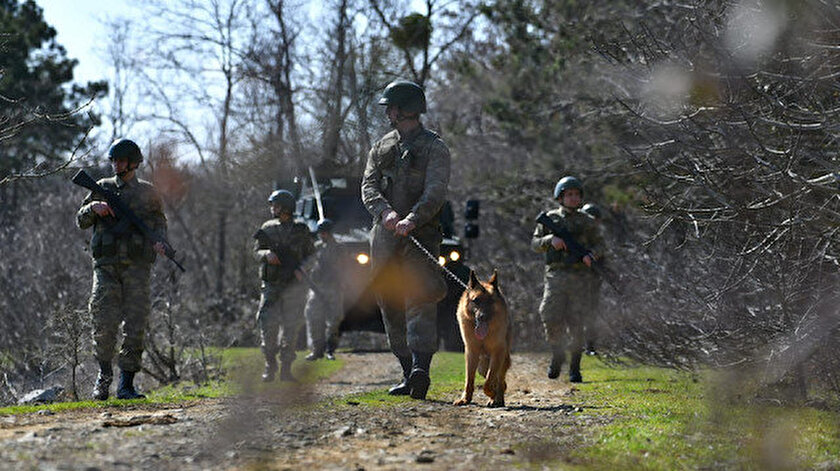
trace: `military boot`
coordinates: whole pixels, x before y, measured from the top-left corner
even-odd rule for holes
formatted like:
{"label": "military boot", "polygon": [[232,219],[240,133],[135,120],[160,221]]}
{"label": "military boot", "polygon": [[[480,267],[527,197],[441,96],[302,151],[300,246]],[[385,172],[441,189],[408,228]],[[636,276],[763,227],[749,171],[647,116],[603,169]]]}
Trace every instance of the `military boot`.
{"label": "military boot", "polygon": [[560,371],[564,360],[565,352],[561,349],[554,349],[552,353],[551,361],[547,371],[547,375],[549,379],[555,379],[559,377]]}
{"label": "military boot", "polygon": [[430,383],[430,365],[433,353],[426,353],[412,352],[412,368],[411,373],[408,379],[408,385],[410,388],[410,396],[414,399],[422,400],[425,399]]}
{"label": "military boot", "polygon": [[331,337],[327,341],[326,345],[326,349],[325,356],[328,360],[335,360],[335,352],[337,345],[337,338]]}
{"label": "military boot", "polygon": [[388,392],[389,395],[409,395],[411,391],[409,385],[409,378],[412,368],[412,358],[408,356],[397,356],[398,359],[402,368],[403,374],[402,382],[390,388]]}
{"label": "military boot", "polygon": [[111,383],[112,383],[113,375],[112,367],[110,362],[99,362],[100,370],[98,374],[92,396],[96,400],[107,400],[109,396],[109,391]]}
{"label": "military boot", "polygon": [[313,348],[310,354],[308,354],[305,358],[306,361],[314,361],[320,359],[324,357],[325,346],[324,346],[323,342],[317,342],[313,344]]}
{"label": "military boot", "polygon": [[570,382],[575,383],[582,383],[582,376],[580,370],[580,364],[582,355],[582,351],[575,351],[572,355],[570,365],[569,378]]}
{"label": "military boot", "polygon": [[133,383],[135,372],[129,372],[124,370],[120,372],[120,378],[117,393],[117,399],[144,399],[146,396],[137,392],[134,387]]}
{"label": "military boot", "polygon": [[292,374],[292,364],[294,357],[290,358],[292,359],[286,358],[281,359],[280,372],[280,380],[287,382],[297,382],[297,380]]}
{"label": "military boot", "polygon": [[274,381],[278,368],[276,357],[273,353],[265,356],[265,366],[264,371],[261,377],[263,382],[270,382]]}

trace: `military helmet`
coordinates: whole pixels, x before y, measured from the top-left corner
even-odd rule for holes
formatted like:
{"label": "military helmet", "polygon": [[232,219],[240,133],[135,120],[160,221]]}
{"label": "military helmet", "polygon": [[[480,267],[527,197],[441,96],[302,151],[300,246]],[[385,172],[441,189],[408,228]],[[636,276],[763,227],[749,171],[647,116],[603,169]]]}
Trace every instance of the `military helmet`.
{"label": "military helmet", "polygon": [[295,198],[292,193],[287,190],[280,189],[272,192],[268,199],[268,203],[274,205],[276,204],[280,206],[282,210],[289,212],[293,212],[295,205]]}
{"label": "military helmet", "polygon": [[558,181],[554,189],[554,198],[557,199],[561,197],[562,193],[566,190],[571,188],[575,188],[581,191],[581,196],[584,192],[582,182],[577,178],[573,176],[565,176]]}
{"label": "military helmet", "polygon": [[595,219],[601,219],[602,215],[601,209],[596,205],[592,203],[585,203],[581,209],[581,212],[585,213]]}
{"label": "military helmet", "polygon": [[413,82],[405,80],[396,80],[387,85],[379,101],[379,105],[393,105],[397,107],[401,110],[408,113],[425,113],[427,110],[425,94],[423,88]]}
{"label": "military helmet", "polygon": [[317,225],[316,232],[320,233],[321,232],[332,232],[334,226],[334,222],[329,219],[325,218],[320,220]]}
{"label": "military helmet", "polygon": [[114,141],[110,147],[107,154],[109,160],[125,158],[131,163],[139,163],[143,161],[143,156],[139,147],[133,140],[122,138]]}

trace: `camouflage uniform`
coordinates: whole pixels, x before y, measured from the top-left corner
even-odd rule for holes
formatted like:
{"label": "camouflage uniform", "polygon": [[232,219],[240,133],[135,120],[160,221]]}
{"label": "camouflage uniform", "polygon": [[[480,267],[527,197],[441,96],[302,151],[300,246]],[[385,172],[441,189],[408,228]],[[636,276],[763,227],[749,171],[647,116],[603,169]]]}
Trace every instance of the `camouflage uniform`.
{"label": "camouflage uniform", "polygon": [[[118,365],[125,372],[136,372],[140,370],[144,333],[150,309],[150,269],[157,255],[152,246],[137,228],[123,220],[118,222],[112,217],[99,217],[91,208],[96,201],[104,201],[99,195],[90,194],[85,199],[77,214],[77,224],[82,230],[94,226],[90,246],[93,258],[93,284],[89,307],[92,320],[95,358],[101,363],[110,363],[114,355],[118,327],[123,322],[124,337],[119,354]],[[166,236],[166,221],[161,200],[153,186],[148,182],[134,178],[127,182],[115,176],[99,180],[100,186],[117,194],[128,207],[155,232]]]}
{"label": "camouflage uniform", "polygon": [[450,157],[449,150],[438,135],[420,126],[413,134],[402,139],[396,130],[387,134],[374,145],[369,154],[362,183],[362,200],[375,221],[371,236],[372,268],[379,281],[377,288],[377,300],[381,310],[391,350],[400,358],[411,357],[412,352],[434,353],[437,349],[436,303],[446,296],[446,284],[433,261],[429,260],[407,237],[398,236],[384,228],[381,222],[382,212],[391,208],[402,218],[407,218],[417,225],[411,234],[437,258],[442,237],[439,221],[439,213],[445,200],[450,170]]}
{"label": "camouflage uniform", "polygon": [[341,246],[333,240],[329,242],[320,241],[316,242],[316,258],[314,266],[310,272],[310,276],[319,289],[320,296],[310,289],[308,295],[305,311],[306,323],[309,343],[314,352],[322,353],[326,347],[331,353],[336,348],[338,337],[338,329],[344,315],[341,283],[340,278],[341,272],[339,264],[342,258]]}
{"label": "camouflage uniform", "polygon": [[[553,234],[539,223],[532,237],[532,248],[536,251],[545,253],[544,295],[539,309],[547,342],[555,355],[563,355],[564,350],[568,350],[572,355],[571,364],[572,371],[579,371],[580,356],[584,345],[584,331],[588,317],[593,316],[596,303],[594,295],[598,280],[594,271],[566,251],[557,251],[551,244]],[[559,225],[566,228],[576,241],[599,256],[603,255],[603,245],[599,227],[596,221],[581,212],[562,207],[547,213],[550,218]]]}
{"label": "camouflage uniform", "polygon": [[[261,297],[257,318],[260,330],[262,353],[272,362],[279,351],[281,362],[290,366],[295,357],[294,343],[303,324],[302,307],[305,285],[297,280],[294,274],[294,267],[268,264],[266,258],[270,251],[268,246],[255,241],[255,254],[260,263]],[[299,260],[304,261],[313,253],[314,247],[308,228],[303,224],[291,222],[283,222],[275,218],[264,222],[261,228],[275,244],[286,244]]]}

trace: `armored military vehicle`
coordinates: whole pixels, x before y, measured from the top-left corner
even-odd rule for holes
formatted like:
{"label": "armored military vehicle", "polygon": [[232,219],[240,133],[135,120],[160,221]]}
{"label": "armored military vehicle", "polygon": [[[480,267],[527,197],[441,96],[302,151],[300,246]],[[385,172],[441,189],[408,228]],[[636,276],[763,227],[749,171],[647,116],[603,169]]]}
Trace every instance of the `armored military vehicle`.
{"label": "armored military vehicle", "polygon": [[[297,221],[305,223],[314,234],[319,220],[324,217],[334,221],[334,237],[344,248],[346,254],[341,268],[345,274],[343,291],[344,297],[345,317],[340,327],[340,332],[360,330],[384,332],[384,327],[371,285],[373,275],[370,266],[370,230],[372,226],[372,218],[362,203],[360,193],[360,176],[317,175],[311,170],[309,178],[298,178],[298,197],[295,217]],[[441,224],[444,234],[438,263],[447,268],[464,282],[468,281],[470,268],[464,263],[469,253],[454,229],[454,213],[448,201],[441,213]],[[456,351],[464,349],[455,317],[457,305],[464,288],[445,275],[448,287],[447,297],[438,303],[438,330],[443,349]],[[470,201],[473,221],[467,224],[468,237],[477,236],[477,226],[473,223],[477,213],[477,201]]]}

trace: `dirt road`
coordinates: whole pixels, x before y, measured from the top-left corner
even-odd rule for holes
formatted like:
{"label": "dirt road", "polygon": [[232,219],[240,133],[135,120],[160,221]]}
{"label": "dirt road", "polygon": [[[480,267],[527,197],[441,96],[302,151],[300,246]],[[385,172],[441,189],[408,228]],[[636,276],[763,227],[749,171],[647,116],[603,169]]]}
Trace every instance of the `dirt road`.
{"label": "dirt road", "polygon": [[[484,408],[485,396],[477,390],[474,405],[459,407],[450,405],[456,396],[432,400],[374,406],[340,398],[349,394],[387,388],[399,374],[397,364],[389,353],[345,354],[346,365],[340,373],[313,386],[224,400],[203,400],[175,406],[141,406],[131,409],[62,412],[51,415],[34,414],[0,418],[0,461],[5,469],[57,469],[61,470],[160,469],[196,470],[211,469],[399,469],[423,467],[430,469],[506,469],[517,464],[539,465],[568,460],[569,450],[584,443],[592,423],[605,420],[577,402],[568,382],[547,380],[543,372],[545,359],[529,354],[515,354],[508,381],[507,408],[495,409]],[[332,399],[332,406],[323,406],[325,399]]]}

